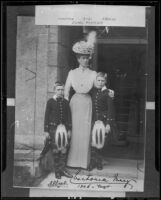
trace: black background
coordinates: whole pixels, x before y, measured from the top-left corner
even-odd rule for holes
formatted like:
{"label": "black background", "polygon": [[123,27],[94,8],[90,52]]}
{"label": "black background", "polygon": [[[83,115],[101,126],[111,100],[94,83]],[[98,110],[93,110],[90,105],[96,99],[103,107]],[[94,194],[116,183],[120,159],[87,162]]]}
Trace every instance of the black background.
{"label": "black background", "polygon": [[[2,4],[3,17],[3,21],[2,31],[3,35],[2,40],[3,54],[3,58],[1,67],[3,75],[2,78],[3,87],[2,88],[3,96],[2,100],[3,105],[2,109],[3,113],[3,125],[1,133],[3,133],[2,138],[2,188],[1,186],[2,193],[2,197],[28,197],[29,193],[29,189],[17,188],[12,188],[13,182],[13,161],[14,139],[14,128],[15,110],[14,106],[10,107],[11,106],[6,107],[6,98],[15,98],[15,91],[16,57],[16,40],[17,20],[17,16],[35,16],[35,5],[39,5],[41,2],[34,1],[28,4],[23,1],[18,3],[7,2]],[[148,47],[148,51],[149,51],[147,71],[148,77],[147,101],[156,101],[156,112],[153,110],[147,110],[146,133],[146,144],[145,161],[146,159],[145,167],[145,187],[143,193],[126,193],[126,197],[148,197],[146,198],[155,197],[159,197],[159,164],[160,156],[159,151],[160,147],[159,138],[160,129],[159,124],[160,95],[159,90],[160,73],[159,64],[159,39],[160,34],[159,29],[159,18],[158,20],[159,12],[159,3],[150,1],[152,2],[146,4],[154,6],[147,9],[148,15],[148,32],[149,36]],[[104,2],[101,4],[119,4],[111,2]],[[141,5],[144,3],[135,3],[128,3],[133,4]],[[51,2],[46,2],[43,4],[51,4]],[[70,5],[73,2],[69,2]]]}

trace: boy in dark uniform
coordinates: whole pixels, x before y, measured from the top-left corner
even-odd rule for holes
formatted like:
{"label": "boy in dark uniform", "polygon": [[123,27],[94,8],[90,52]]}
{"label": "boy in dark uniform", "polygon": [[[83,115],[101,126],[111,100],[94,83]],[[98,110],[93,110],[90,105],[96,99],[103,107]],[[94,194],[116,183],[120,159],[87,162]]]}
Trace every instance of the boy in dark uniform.
{"label": "boy in dark uniform", "polygon": [[[50,171],[55,170],[55,177],[59,179],[61,178],[61,176],[71,177],[71,175],[67,172],[66,167],[66,161],[69,144],[69,142],[71,135],[71,115],[69,106],[68,102],[64,97],[64,86],[61,82],[56,82],[55,85],[55,95],[47,101],[44,124],[44,132],[47,132],[49,136],[47,137],[45,145],[43,151],[41,152],[40,165],[41,166],[45,169],[46,168],[52,170]],[[56,139],[56,135],[57,129],[59,125],[63,125],[66,130],[66,134],[64,130],[65,129],[58,131],[63,133],[59,134],[57,140]],[[51,156],[47,156],[49,151],[51,152]],[[67,145],[65,145],[65,141],[69,141]],[[60,146],[60,145],[64,145],[65,146]],[[46,165],[50,165],[50,167],[48,166]]]}
{"label": "boy in dark uniform", "polygon": [[[109,89],[105,86],[107,77],[107,74],[100,72],[97,74],[95,87],[93,88],[91,92],[92,102],[92,129],[94,129],[95,122],[101,122],[104,127],[105,132],[105,136],[114,128],[116,130],[114,107],[113,104],[114,91]],[[103,147],[99,148],[97,148],[97,145],[92,145],[91,150],[91,158],[90,163],[89,170],[91,170],[96,167],[98,170],[102,170],[102,159],[99,152]],[[104,144],[105,137],[103,138],[102,136],[102,143]],[[97,141],[99,136],[96,132],[97,136],[96,142]]]}

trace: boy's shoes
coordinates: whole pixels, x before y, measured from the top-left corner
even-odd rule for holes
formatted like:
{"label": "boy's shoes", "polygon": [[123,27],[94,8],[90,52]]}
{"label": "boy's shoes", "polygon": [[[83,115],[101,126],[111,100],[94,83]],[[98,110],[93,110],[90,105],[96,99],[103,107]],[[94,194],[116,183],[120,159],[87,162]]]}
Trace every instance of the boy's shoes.
{"label": "boy's shoes", "polygon": [[96,166],[94,164],[90,164],[87,170],[90,171],[92,171]]}
{"label": "boy's shoes", "polygon": [[64,176],[70,178],[74,177],[65,170],[62,170],[61,172],[61,176]]}
{"label": "boy's shoes", "polygon": [[57,172],[56,171],[55,176],[57,179],[61,179],[62,175],[63,176],[67,177],[70,178],[74,177],[65,170],[61,170],[63,171]]}
{"label": "boy's shoes", "polygon": [[87,170],[90,171],[94,170],[93,169],[93,166],[91,165],[90,164]]}
{"label": "boy's shoes", "polygon": [[55,172],[55,176],[57,179],[61,179],[61,176],[60,172]]}

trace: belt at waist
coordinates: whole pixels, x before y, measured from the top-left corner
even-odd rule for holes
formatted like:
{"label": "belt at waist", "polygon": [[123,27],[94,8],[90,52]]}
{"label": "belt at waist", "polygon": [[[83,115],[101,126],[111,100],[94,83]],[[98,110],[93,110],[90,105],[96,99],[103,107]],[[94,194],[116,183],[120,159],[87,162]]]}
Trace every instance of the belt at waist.
{"label": "belt at waist", "polygon": [[89,93],[79,93],[77,92],[73,95],[81,95],[86,96],[90,96]]}

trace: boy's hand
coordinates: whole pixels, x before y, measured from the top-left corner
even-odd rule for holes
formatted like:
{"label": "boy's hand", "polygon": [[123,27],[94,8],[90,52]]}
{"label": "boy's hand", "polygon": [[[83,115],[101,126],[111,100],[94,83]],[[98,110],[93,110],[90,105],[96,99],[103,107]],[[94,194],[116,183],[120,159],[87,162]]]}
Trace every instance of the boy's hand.
{"label": "boy's hand", "polygon": [[44,132],[45,137],[50,137],[49,133],[48,132]]}
{"label": "boy's hand", "polygon": [[111,130],[110,125],[108,123],[105,128],[106,133],[107,133],[108,135]]}
{"label": "boy's hand", "polygon": [[71,138],[71,130],[68,130],[67,134],[69,139]]}
{"label": "boy's hand", "polygon": [[114,98],[114,90],[109,89],[108,92],[109,96],[112,98]]}

